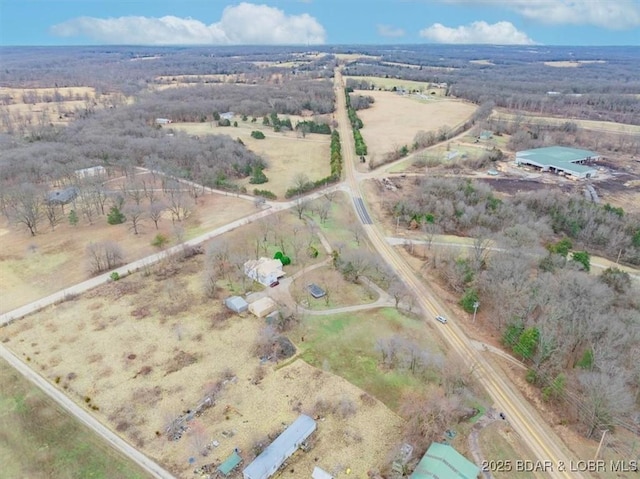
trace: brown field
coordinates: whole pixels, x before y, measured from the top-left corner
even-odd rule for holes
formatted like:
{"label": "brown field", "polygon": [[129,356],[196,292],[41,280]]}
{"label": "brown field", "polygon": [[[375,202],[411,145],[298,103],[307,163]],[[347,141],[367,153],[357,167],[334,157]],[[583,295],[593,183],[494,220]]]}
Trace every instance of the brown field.
{"label": "brown field", "polygon": [[[330,145],[330,135],[309,134],[303,139],[295,131],[276,133],[270,128],[263,126],[260,119],[257,123],[243,122],[239,117],[231,121],[238,121],[238,127],[222,127],[212,126],[211,122],[203,123],[172,123],[171,128],[186,132],[191,135],[224,134],[240,139],[251,150],[266,160],[269,166],[264,172],[269,179],[267,183],[260,185],[249,184],[249,178],[243,180],[238,183],[247,188],[247,192],[252,192],[254,188],[268,190],[276,194],[282,200],[287,189],[293,186],[295,176],[300,173],[306,174],[312,181],[327,177],[330,173],[329,157]],[[263,140],[257,140],[251,137],[252,130],[261,130],[267,137]],[[293,125],[304,117],[290,115]]]}
{"label": "brown field", "polygon": [[612,122],[566,118],[562,118],[511,113],[501,110],[496,110],[492,116],[497,119],[503,119],[507,121],[513,121],[518,117],[523,118],[527,121],[535,121],[543,123],[547,123],[553,125],[561,125],[567,122],[572,122],[584,129],[622,134],[640,135],[640,125],[636,125],[624,124]]}
{"label": "brown field", "polygon": [[585,64],[596,63],[607,63],[603,60],[580,60],[578,61],[552,61],[544,62],[544,65],[552,67],[565,68],[573,68],[578,67]]}
{"label": "brown field", "polygon": [[493,66],[496,64],[491,61],[486,59],[481,59],[477,60],[470,60],[469,63],[481,65]]}
{"label": "brown field", "polygon": [[19,89],[15,88],[0,87],[0,107],[15,126],[46,124],[64,125],[73,120],[76,111],[95,108],[102,108],[125,101],[127,100],[119,94],[105,94],[97,95],[95,89],[91,87],[30,88]]}
{"label": "brown field", "polygon": [[[117,242],[125,252],[125,261],[129,262],[157,252],[150,243],[157,233],[163,233],[175,241],[174,229],[169,218],[161,220],[158,231],[150,220],[146,220],[139,235],[134,235],[125,224],[113,226],[108,225],[104,217],[97,217],[92,226],[81,220],[80,224],[74,227],[65,222],[52,231],[43,222],[40,234],[32,238],[25,230],[3,223],[0,227],[0,242],[2,249],[0,256],[0,289],[2,296],[0,311],[6,312],[89,278],[85,257],[85,248],[89,243],[109,240]],[[187,239],[254,212],[255,208],[251,202],[215,194],[209,194],[198,198],[198,206],[192,217],[182,224]]]}
{"label": "brown field", "polygon": [[[298,359],[276,368],[267,362],[263,367],[252,352],[254,340],[265,323],[251,316],[225,315],[220,301],[205,299],[200,291],[202,257],[181,264],[179,275],[164,280],[152,273],[146,277],[139,273],[99,288],[79,299],[54,306],[0,330],[0,336],[6,345],[43,375],[64,390],[79,403],[91,408],[99,419],[180,477],[190,478],[194,467],[224,459],[237,446],[247,462],[251,458],[253,442],[279,432],[301,412],[321,415],[311,452],[297,454],[289,463],[286,474],[295,469],[294,477],[308,477],[315,464],[335,473],[350,469],[353,477],[365,478],[368,470],[385,462],[391,449],[398,444],[402,421],[380,402],[368,400],[361,390],[337,376],[313,367]],[[197,405],[207,387],[224,377],[228,378],[214,405],[192,422],[190,430],[178,441],[168,441],[162,432],[168,421]],[[206,458],[197,454],[198,448],[215,440],[220,443]],[[331,407],[321,413],[315,405],[321,399]],[[354,405],[345,411],[341,414],[340,404]],[[187,462],[190,457],[196,458],[194,465]]]}
{"label": "brown field", "polygon": [[436,131],[442,127],[454,128],[469,117],[475,110],[475,105],[456,100],[436,100],[425,103],[390,92],[376,91],[366,92],[375,98],[375,102],[370,109],[357,111],[364,124],[362,134],[367,145],[370,157],[383,155],[388,152],[406,145],[410,147],[417,131]]}

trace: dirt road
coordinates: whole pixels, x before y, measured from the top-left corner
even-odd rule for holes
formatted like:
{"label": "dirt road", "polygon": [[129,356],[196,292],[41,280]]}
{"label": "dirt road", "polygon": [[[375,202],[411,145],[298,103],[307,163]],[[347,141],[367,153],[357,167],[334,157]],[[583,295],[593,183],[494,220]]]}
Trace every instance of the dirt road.
{"label": "dirt road", "polygon": [[414,293],[428,320],[439,314],[445,314],[450,318],[448,323],[440,328],[440,332],[449,345],[466,363],[494,401],[497,407],[507,415],[512,426],[537,459],[550,465],[549,470],[541,477],[564,478],[581,478],[582,474],[567,471],[572,454],[538,413],[503,374],[494,368],[491,364],[474,346],[458,325],[455,319],[442,305],[432,292],[416,275],[388,243],[382,232],[370,220],[369,216],[362,213],[362,205],[358,208],[356,203],[362,196],[355,172],[355,154],[352,134],[347,114],[344,84],[340,72],[336,69],[335,82],[337,112],[336,116],[342,141],[344,165],[347,184],[351,190],[356,212],[371,243],[398,275]]}

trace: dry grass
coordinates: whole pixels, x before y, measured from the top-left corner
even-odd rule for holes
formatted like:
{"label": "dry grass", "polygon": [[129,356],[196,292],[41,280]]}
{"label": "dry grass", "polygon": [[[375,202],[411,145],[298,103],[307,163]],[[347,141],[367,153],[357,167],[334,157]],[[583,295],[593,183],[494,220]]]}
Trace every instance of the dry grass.
{"label": "dry grass", "polygon": [[[3,98],[6,104],[1,107],[8,114],[15,126],[20,125],[31,125],[46,124],[65,125],[74,119],[76,110],[100,108],[110,105],[114,101],[126,101],[120,94],[106,94],[98,95],[93,87],[29,88],[16,88],[0,87],[0,98]],[[59,101],[54,101],[57,94]]]}
{"label": "dry grass", "polygon": [[518,117],[523,118],[527,121],[535,121],[545,123],[552,125],[561,125],[567,122],[574,123],[584,129],[604,132],[623,133],[634,135],[640,135],[640,125],[633,125],[602,121],[576,119],[570,118],[562,118],[543,116],[516,114],[503,111],[497,111],[492,115],[497,119],[503,119],[509,121],[513,121]]}
{"label": "dry grass", "polygon": [[552,67],[563,68],[573,68],[578,67],[585,64],[596,63],[607,63],[603,60],[580,60],[578,61],[550,61],[544,62],[544,65]]}
{"label": "dry grass", "polygon": [[[84,280],[88,279],[85,250],[88,243],[108,240],[116,242],[122,247],[127,262],[155,253],[157,249],[150,244],[157,233],[163,233],[175,242],[175,234],[170,219],[161,220],[158,231],[150,220],[146,220],[139,236],[130,232],[126,224],[114,226],[108,225],[105,217],[98,217],[92,225],[82,223],[75,228],[66,223],[57,226],[53,232],[43,223],[40,234],[33,238],[26,232],[3,223],[0,229],[2,248],[0,255],[0,289],[2,293],[0,311],[6,312]],[[199,198],[197,208],[192,217],[181,225],[187,238],[192,237],[254,212],[255,208],[252,202],[224,196],[211,194]]]}
{"label": "dry grass", "polygon": [[[255,188],[270,190],[280,198],[284,198],[285,191],[293,186],[295,176],[300,173],[306,174],[312,181],[327,177],[330,173],[329,157],[330,145],[330,135],[309,134],[303,139],[295,132],[284,132],[276,133],[270,128],[263,126],[260,118],[257,123],[245,122],[238,117],[231,120],[238,122],[239,127],[222,127],[212,126],[211,122],[203,123],[172,123],[171,127],[188,133],[192,135],[225,134],[235,138],[240,138],[248,148],[268,161],[269,168],[263,170],[269,179],[267,183],[260,185],[251,185],[248,178],[238,182],[250,192]],[[251,137],[252,130],[260,130],[265,134],[266,138],[262,140],[257,140]],[[294,125],[304,117],[288,116]]]}
{"label": "dry grass", "polygon": [[465,102],[447,99],[422,102],[390,92],[373,91],[365,93],[374,97],[375,101],[371,108],[357,112],[364,124],[362,133],[369,150],[369,158],[373,155],[382,155],[404,145],[411,146],[416,133],[420,131],[436,131],[442,127],[453,128],[468,118],[475,110],[475,106]]}
{"label": "dry grass", "polygon": [[[289,462],[288,470],[294,467],[296,477],[308,477],[315,464],[335,473],[350,468],[355,477],[365,477],[369,469],[381,464],[399,440],[400,419],[379,402],[361,402],[362,391],[340,378],[296,360],[278,369],[269,364],[261,370],[262,379],[253,381],[259,362],[252,354],[253,345],[264,323],[251,316],[234,316],[212,331],[209,318],[223,307],[219,301],[205,300],[199,290],[201,257],[187,262],[174,287],[168,288],[152,274],[146,277],[137,274],[98,289],[78,300],[53,307],[15,323],[0,331],[1,339],[10,338],[6,345],[44,375],[64,390],[79,403],[92,408],[95,415],[143,451],[170,469],[179,477],[190,477],[193,467],[225,458],[237,446],[248,461],[255,439],[279,432],[301,412],[313,414],[314,406],[321,399],[335,405],[346,402],[355,405],[355,412],[345,424],[338,407],[319,422],[314,448],[309,454],[299,454]],[[195,406],[210,385],[231,374],[236,377],[225,383],[215,405],[191,423],[201,430],[204,442],[218,440],[221,445],[204,458],[197,453],[192,432],[187,432],[179,441],[168,441],[162,432],[167,421]],[[160,312],[167,304],[181,301],[188,297],[185,309],[168,317]],[[151,310],[151,315],[138,320],[130,314],[144,305]],[[43,336],[39,325],[45,321],[50,325],[47,334]],[[189,457],[197,458],[193,466],[186,461]],[[80,323],[87,323],[83,330],[77,330]],[[136,288],[123,287],[136,282]]]}

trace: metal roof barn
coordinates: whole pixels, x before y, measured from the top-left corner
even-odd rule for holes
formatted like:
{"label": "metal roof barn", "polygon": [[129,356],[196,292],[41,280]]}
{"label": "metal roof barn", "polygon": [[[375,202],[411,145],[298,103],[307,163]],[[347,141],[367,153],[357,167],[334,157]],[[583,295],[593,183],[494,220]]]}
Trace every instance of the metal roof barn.
{"label": "metal roof barn", "polygon": [[410,479],[434,479],[438,478],[457,479],[476,479],[480,472],[480,468],[460,454],[451,445],[433,442],[410,477]]}
{"label": "metal roof barn", "polygon": [[267,479],[275,473],[282,465],[316,429],[316,423],[311,417],[304,415],[300,415],[294,422],[271,443],[256,459],[243,470],[243,479]]}

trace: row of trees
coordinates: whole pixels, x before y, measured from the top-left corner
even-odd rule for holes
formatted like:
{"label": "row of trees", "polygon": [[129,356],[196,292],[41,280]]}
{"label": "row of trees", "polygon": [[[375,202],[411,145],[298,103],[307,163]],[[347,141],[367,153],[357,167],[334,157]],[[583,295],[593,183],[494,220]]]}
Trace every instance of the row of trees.
{"label": "row of trees", "polygon": [[352,107],[351,102],[350,94],[348,89],[345,89],[346,103],[348,116],[352,127],[355,144],[355,151],[357,155],[362,156],[367,155],[367,147],[361,134],[360,130],[363,126],[362,120],[358,117],[356,112],[354,108]]}

